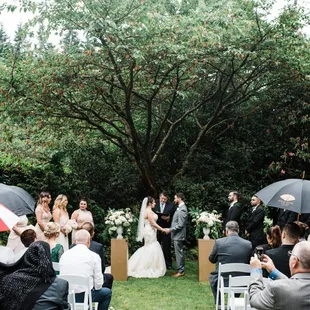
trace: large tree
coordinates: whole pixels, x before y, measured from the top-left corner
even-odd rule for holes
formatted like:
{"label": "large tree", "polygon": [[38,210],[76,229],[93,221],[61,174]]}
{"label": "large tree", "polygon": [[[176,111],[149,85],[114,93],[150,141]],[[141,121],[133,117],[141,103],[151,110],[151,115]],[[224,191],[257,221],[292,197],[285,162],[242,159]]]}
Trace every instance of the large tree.
{"label": "large tree", "polygon": [[304,52],[309,43],[299,32],[303,15],[295,9],[288,8],[277,21],[267,22],[265,8],[259,6],[258,2],[238,0],[213,3],[215,1],[150,1],[124,0],[119,2],[102,0],[86,1],[69,0],[53,1],[43,1],[37,7],[31,2],[23,1],[24,6],[39,13],[32,23],[48,24],[47,30],[56,30],[59,36],[77,32],[80,39],[79,44],[66,44],[53,48],[40,45],[17,56],[13,54],[14,64],[6,63],[6,75],[2,76],[3,110],[10,115],[22,116],[33,129],[48,125],[57,129],[56,134],[64,135],[68,127],[81,137],[92,137],[107,147],[120,149],[135,165],[146,187],[153,194],[157,192],[155,169],[159,162],[167,160],[167,153],[177,152],[176,158],[170,157],[169,173],[174,177],[184,176],[197,149],[205,138],[219,136],[234,125],[238,118],[254,111],[260,105],[273,103],[274,94],[278,94],[292,85],[307,83],[306,73],[309,66],[308,55]]}

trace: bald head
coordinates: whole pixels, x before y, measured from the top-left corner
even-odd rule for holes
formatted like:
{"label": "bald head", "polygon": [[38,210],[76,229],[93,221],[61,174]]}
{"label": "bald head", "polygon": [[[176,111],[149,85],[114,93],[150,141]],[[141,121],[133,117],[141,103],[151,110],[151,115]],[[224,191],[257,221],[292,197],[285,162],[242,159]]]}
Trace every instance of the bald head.
{"label": "bald head", "polygon": [[75,243],[78,244],[83,244],[89,247],[90,243],[90,235],[88,231],[84,229],[80,229],[82,230],[78,230],[75,235]]}
{"label": "bald head", "polygon": [[310,242],[306,241],[304,241],[297,243],[294,247],[293,252],[298,258],[299,259],[300,267],[306,271],[310,272]]}

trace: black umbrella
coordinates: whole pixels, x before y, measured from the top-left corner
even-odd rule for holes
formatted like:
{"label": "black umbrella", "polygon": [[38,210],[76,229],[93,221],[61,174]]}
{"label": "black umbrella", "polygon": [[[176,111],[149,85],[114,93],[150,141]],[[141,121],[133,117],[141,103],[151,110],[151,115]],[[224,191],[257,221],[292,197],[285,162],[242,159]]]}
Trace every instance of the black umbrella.
{"label": "black umbrella", "polygon": [[30,214],[34,212],[35,203],[36,203],[34,199],[28,192],[23,189],[19,187],[13,186],[9,186],[4,184],[0,184],[0,202],[4,205],[14,213],[19,216]]}
{"label": "black umbrella", "polygon": [[298,213],[310,213],[310,181],[306,180],[298,179],[287,179],[287,180],[276,182],[264,188],[255,194],[268,206],[270,206],[289,210]]}

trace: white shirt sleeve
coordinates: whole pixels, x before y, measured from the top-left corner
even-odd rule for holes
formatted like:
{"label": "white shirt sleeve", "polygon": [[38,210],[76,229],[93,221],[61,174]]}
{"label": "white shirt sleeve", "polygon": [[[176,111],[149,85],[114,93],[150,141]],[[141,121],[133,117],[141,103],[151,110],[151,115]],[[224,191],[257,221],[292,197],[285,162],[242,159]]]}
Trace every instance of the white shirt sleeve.
{"label": "white shirt sleeve", "polygon": [[101,289],[104,282],[101,265],[101,259],[99,255],[95,253],[93,253],[94,259],[94,286],[95,290],[97,290]]}

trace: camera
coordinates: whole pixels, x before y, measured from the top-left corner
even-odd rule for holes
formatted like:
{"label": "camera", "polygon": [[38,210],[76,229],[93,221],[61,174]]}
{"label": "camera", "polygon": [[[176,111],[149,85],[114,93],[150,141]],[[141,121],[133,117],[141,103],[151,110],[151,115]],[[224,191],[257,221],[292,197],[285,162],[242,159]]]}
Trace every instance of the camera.
{"label": "camera", "polygon": [[256,253],[259,260],[262,261],[263,261],[263,257],[264,251],[263,247],[258,246],[258,247],[255,248],[255,253]]}

